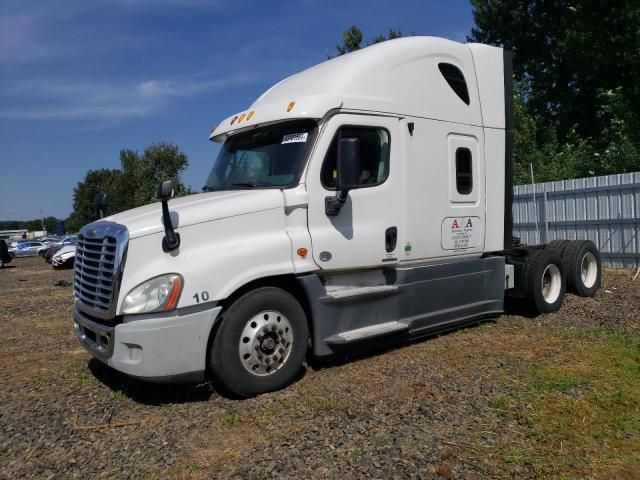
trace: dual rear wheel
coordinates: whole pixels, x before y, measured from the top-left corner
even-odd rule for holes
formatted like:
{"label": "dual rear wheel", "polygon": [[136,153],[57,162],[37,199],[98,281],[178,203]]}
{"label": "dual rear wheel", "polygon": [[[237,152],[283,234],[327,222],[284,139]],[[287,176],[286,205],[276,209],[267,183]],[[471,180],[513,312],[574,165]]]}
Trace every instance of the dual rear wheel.
{"label": "dual rear wheel", "polygon": [[583,297],[592,297],[600,286],[601,274],[600,254],[592,241],[582,241],[554,240],[548,244],[545,249],[533,250],[530,254],[524,269],[524,283],[525,295],[530,306],[540,313],[550,313],[558,310],[562,304],[565,292],[569,291]]}

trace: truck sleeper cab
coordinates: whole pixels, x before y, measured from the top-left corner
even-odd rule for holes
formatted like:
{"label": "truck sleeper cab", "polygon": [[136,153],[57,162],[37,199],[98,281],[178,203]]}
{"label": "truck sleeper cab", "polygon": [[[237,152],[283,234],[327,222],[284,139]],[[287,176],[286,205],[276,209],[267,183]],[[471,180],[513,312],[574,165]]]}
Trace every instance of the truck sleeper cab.
{"label": "truck sleeper cab", "polygon": [[163,185],[162,201],[112,216],[82,227],[76,251],[73,313],[76,337],[97,359],[126,374],[153,381],[198,381],[210,376],[236,395],[249,396],[283,387],[294,379],[308,351],[320,358],[391,341],[403,341],[496,316],[504,311],[505,299],[546,312],[559,309],[567,287],[581,295],[593,295],[600,285],[600,254],[591,242],[561,242],[532,247],[517,244],[511,234],[511,68],[509,51],[484,45],[459,43],[432,37],[412,37],[388,41],[325,62],[287,78],[269,89],[246,110],[228,117],[212,130],[210,139],[223,143],[201,195],[170,199],[170,184]]}

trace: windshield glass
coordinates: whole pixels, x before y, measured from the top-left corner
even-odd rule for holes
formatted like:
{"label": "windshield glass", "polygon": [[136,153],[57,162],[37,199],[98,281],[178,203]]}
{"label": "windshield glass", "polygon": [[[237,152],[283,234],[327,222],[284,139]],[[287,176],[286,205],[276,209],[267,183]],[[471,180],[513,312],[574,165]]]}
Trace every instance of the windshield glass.
{"label": "windshield glass", "polygon": [[306,154],[312,142],[316,127],[315,121],[305,120],[269,126],[231,136],[223,145],[203,189],[205,191],[268,187],[284,187],[293,183],[302,169]]}

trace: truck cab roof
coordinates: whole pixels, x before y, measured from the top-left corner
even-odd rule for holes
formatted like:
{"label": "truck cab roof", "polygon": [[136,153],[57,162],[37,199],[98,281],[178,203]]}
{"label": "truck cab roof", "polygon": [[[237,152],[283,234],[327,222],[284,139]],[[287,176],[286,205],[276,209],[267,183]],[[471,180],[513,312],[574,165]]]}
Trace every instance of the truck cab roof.
{"label": "truck cab roof", "polygon": [[324,62],[286,78],[267,90],[245,111],[232,115],[223,121],[212,131],[210,139],[220,141],[237,132],[271,123],[304,118],[320,119],[333,110],[377,112],[496,128],[505,128],[503,90],[495,88],[496,83],[503,84],[505,72],[496,66],[502,65],[503,49],[480,44],[466,44],[435,37],[414,36],[386,41]]}

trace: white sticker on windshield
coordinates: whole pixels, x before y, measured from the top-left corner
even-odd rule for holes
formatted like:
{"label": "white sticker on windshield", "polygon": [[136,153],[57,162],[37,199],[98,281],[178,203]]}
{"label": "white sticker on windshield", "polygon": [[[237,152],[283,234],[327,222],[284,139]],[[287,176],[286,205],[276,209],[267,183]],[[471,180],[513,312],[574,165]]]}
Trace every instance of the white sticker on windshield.
{"label": "white sticker on windshield", "polygon": [[297,133],[293,134],[290,134],[284,135],[281,143],[283,144],[292,143],[303,143],[307,141],[307,137],[308,133]]}

